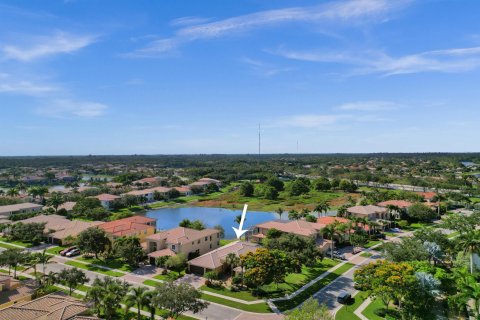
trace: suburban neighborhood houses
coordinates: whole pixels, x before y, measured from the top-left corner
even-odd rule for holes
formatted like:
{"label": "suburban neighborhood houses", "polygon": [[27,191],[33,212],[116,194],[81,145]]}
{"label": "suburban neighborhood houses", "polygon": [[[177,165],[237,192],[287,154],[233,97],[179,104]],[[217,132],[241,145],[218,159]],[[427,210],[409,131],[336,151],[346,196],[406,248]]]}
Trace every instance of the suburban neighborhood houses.
{"label": "suburban neighborhood houses", "polygon": [[[33,186],[18,194],[4,195],[1,201],[16,203],[1,205],[0,265],[2,289],[5,297],[0,308],[0,314],[24,316],[32,306],[45,305],[65,294],[69,297],[63,306],[38,307],[38,315],[73,310],[68,319],[108,318],[108,313],[117,314],[138,286],[153,295],[160,295],[184,286],[192,291],[193,303],[199,303],[199,311],[185,310],[183,317],[206,319],[232,319],[256,315],[260,319],[281,319],[293,312],[300,312],[305,304],[318,303],[318,307],[338,319],[347,319],[370,312],[368,308],[384,312],[377,295],[370,295],[362,277],[368,268],[407,268],[408,259],[428,259],[430,250],[443,250],[430,243],[439,243],[443,246],[463,238],[463,228],[471,222],[474,233],[480,223],[476,206],[464,203],[457,193],[411,192],[356,186],[354,182],[344,178],[338,182],[333,178],[294,176],[236,180],[225,182],[210,178],[145,178],[133,180],[137,176],[132,174],[129,181],[118,184],[108,181],[84,183],[83,190],[43,191],[40,186]],[[102,291],[108,299],[109,284],[124,296],[118,299],[117,311],[109,309],[107,299],[95,309],[75,298],[87,299],[96,290]],[[231,231],[241,223],[240,207],[246,203],[252,208],[245,215],[245,234],[237,239]],[[447,268],[450,257],[446,252],[430,258],[430,264]],[[150,306],[167,316],[169,307],[159,302]],[[467,270],[476,270],[479,256],[473,253],[471,265],[466,259]],[[389,314],[395,315],[405,311],[398,306],[390,305]],[[138,310],[147,317],[147,309],[132,305],[133,314]],[[465,220],[461,228],[457,227],[456,219]],[[417,251],[415,258],[404,258]],[[69,283],[70,276],[77,280]],[[436,298],[429,303],[436,304]]]}

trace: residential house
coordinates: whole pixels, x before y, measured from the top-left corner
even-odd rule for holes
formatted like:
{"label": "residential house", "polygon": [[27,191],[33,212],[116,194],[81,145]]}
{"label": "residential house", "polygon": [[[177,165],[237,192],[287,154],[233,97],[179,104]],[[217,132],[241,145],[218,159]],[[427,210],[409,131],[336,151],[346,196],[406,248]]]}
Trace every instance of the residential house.
{"label": "residential house", "polygon": [[239,256],[247,253],[256,251],[260,246],[260,245],[253,243],[247,242],[237,241],[225,245],[189,261],[188,264],[188,268],[190,272],[200,275],[210,271],[214,271],[221,272],[225,270],[225,259],[228,254],[232,253],[239,257]]}
{"label": "residential house", "polygon": [[[406,213],[409,207],[413,205],[411,202],[403,200],[391,200],[387,201],[381,202],[377,204],[378,206],[386,208],[389,210],[390,214],[393,214],[396,219],[401,219],[402,212]],[[396,207],[400,210],[394,210],[394,212],[390,212],[389,206],[390,208],[391,206]]]}
{"label": "residential house", "polygon": [[134,216],[126,218],[107,222],[106,222],[99,225],[98,227],[102,229],[109,235],[111,239],[115,239],[124,236],[135,236],[139,238],[141,242],[144,242],[147,236],[155,234],[156,230],[156,219],[140,216]]}
{"label": "residential house", "polygon": [[106,210],[110,210],[111,203],[116,200],[120,199],[121,197],[116,195],[108,194],[106,194],[105,193],[92,197],[98,199],[101,203],[101,204]]}
{"label": "residential house", "polygon": [[0,217],[7,217],[13,214],[23,213],[36,212],[42,211],[43,207],[42,205],[31,203],[20,203],[18,204],[0,206]]}
{"label": "residential house", "polygon": [[[65,209],[67,213],[72,212],[74,207],[76,204],[76,202],[68,201],[62,204],[58,207],[58,210]],[[48,209],[50,208],[54,209],[51,207],[47,207],[44,209]]]}
{"label": "residential house", "polygon": [[183,196],[188,196],[193,195],[193,193],[190,187],[188,186],[182,186],[178,187],[173,187]]}
{"label": "residential house", "polygon": [[0,274],[0,310],[14,304],[21,302],[30,301],[32,296],[34,293],[36,288],[35,284],[35,280],[31,279],[25,281],[21,281],[17,280],[10,276]]}
{"label": "residential house", "polygon": [[325,252],[328,248],[330,241],[323,238],[320,231],[327,225],[301,220],[295,220],[291,221],[285,220],[275,220],[255,225],[246,235],[247,240],[258,243],[265,237],[270,229],[275,229],[285,233],[289,233],[297,235],[301,237],[307,237],[315,240],[319,249]]}
{"label": "residential house", "polygon": [[79,300],[60,292],[43,296],[34,300],[13,305],[4,309],[0,310],[0,320],[69,320],[92,319],[99,319],[94,317],[82,317],[82,315],[88,314],[89,308],[86,304]]}
{"label": "residential house", "polygon": [[417,192],[417,194],[421,195],[425,201],[429,203],[433,201],[433,199],[438,195],[434,192]]}
{"label": "residential house", "polygon": [[165,231],[161,231],[155,234],[146,237],[148,255],[150,259],[150,264],[155,264],[155,259],[162,256],[171,256],[179,253],[183,253],[190,259],[206,253],[219,247],[220,235],[219,231],[216,229],[211,229],[197,230],[189,228],[179,227]]}
{"label": "residential house", "polygon": [[145,199],[145,202],[152,202],[154,199],[154,190],[152,189],[146,189],[142,190],[133,190],[123,195],[130,195]]}
{"label": "residential house", "polygon": [[211,183],[215,184],[219,187],[220,187],[222,186],[222,182],[218,180],[206,177],[199,179],[198,182],[207,182],[208,184],[212,184]]}
{"label": "residential house", "polygon": [[61,245],[70,243],[74,239],[83,231],[89,228],[100,226],[104,222],[98,221],[89,221],[71,220],[59,215],[53,214],[51,215],[40,215],[20,221],[23,223],[45,223],[44,233],[47,238],[49,243]]}
{"label": "residential house", "polygon": [[365,206],[357,206],[351,207],[347,209],[347,213],[352,216],[354,216],[360,218],[366,218],[370,220],[387,219],[389,219],[389,214],[387,209],[383,207],[372,205],[369,205]]}

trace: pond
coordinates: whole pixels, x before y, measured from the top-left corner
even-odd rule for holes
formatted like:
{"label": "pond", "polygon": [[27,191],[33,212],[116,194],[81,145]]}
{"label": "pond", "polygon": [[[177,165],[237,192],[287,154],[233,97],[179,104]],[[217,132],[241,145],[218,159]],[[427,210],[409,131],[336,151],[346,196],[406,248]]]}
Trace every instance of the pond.
{"label": "pond", "polygon": [[[201,220],[208,228],[212,228],[216,225],[221,225],[225,231],[225,239],[232,239],[236,237],[232,227],[238,227],[238,224],[234,221],[235,217],[242,214],[242,210],[234,210],[218,208],[194,207],[182,207],[180,208],[165,208],[148,211],[145,216],[157,219],[157,229],[161,230],[165,230],[177,227],[180,222],[184,219],[195,220]],[[278,214],[271,212],[260,212],[248,211],[246,217],[244,224],[244,229],[257,224],[279,218]],[[288,220],[288,213],[284,212],[282,216],[282,220]]]}

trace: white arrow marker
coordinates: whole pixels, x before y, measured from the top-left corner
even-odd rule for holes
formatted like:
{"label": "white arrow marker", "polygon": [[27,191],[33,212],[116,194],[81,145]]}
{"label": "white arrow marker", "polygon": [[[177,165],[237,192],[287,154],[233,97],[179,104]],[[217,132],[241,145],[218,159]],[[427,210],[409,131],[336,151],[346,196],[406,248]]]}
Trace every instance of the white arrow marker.
{"label": "white arrow marker", "polygon": [[240,224],[238,229],[234,227],[232,227],[236,234],[238,240],[240,238],[244,233],[248,231],[248,229],[244,230],[243,231],[243,226],[247,210],[248,206],[249,205],[245,204],[244,207],[241,218]]}

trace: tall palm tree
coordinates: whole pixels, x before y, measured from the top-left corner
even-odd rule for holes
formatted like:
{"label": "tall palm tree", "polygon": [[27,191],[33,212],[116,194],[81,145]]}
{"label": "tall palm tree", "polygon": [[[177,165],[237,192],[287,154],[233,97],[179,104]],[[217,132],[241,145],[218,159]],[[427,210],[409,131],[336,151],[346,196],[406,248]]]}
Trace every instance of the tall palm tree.
{"label": "tall palm tree", "polygon": [[321,213],[325,213],[326,214],[330,208],[330,207],[326,200],[323,200],[315,207],[314,211],[317,212],[319,218]]}
{"label": "tall palm tree", "polygon": [[240,258],[234,253],[229,253],[225,258],[225,263],[228,267],[230,271],[230,275],[233,275],[233,269],[238,266],[240,262]]}
{"label": "tall palm tree", "polygon": [[338,232],[337,229],[337,224],[335,223],[328,225],[321,230],[321,233],[325,236],[331,240],[331,257],[333,260],[334,242],[335,241],[334,239]]}
{"label": "tall palm tree", "polygon": [[348,212],[347,211],[347,206],[344,205],[340,206],[337,210],[337,216],[340,217],[346,217]]}
{"label": "tall palm tree", "polygon": [[342,243],[346,237],[345,234],[346,236],[347,231],[349,231],[349,225],[346,223],[341,223],[337,225],[337,231],[340,236],[341,234],[340,239]]}
{"label": "tall palm tree", "polygon": [[129,303],[130,301],[131,305],[136,305],[137,311],[137,320],[141,320],[141,311],[144,306],[149,302],[149,300],[147,296],[148,290],[146,287],[140,286],[138,287],[132,287],[126,297],[126,302]]}
{"label": "tall palm tree", "polygon": [[155,295],[155,291],[151,291],[153,290],[149,291],[144,294],[146,299],[145,302],[146,302],[145,307],[147,307],[149,309],[150,313],[150,320],[154,320],[155,318],[156,312],[156,308],[154,302],[153,304],[153,299]]}
{"label": "tall palm tree", "polygon": [[279,207],[276,211],[276,212],[279,216],[280,220],[281,220],[282,215],[284,212],[283,208]]}
{"label": "tall palm tree", "polygon": [[308,216],[310,212],[311,211],[307,208],[303,208],[300,214],[301,218],[304,218]]}
{"label": "tall palm tree", "polygon": [[49,254],[45,251],[47,250],[45,249],[40,253],[38,255],[38,263],[42,264],[42,273],[45,274],[45,266],[53,257],[54,256]]}
{"label": "tall palm tree", "polygon": [[480,250],[480,231],[477,230],[462,234],[457,238],[457,244],[461,249],[462,247],[464,252],[469,254],[470,258],[470,273],[473,273],[473,255],[474,253],[478,253]]}

